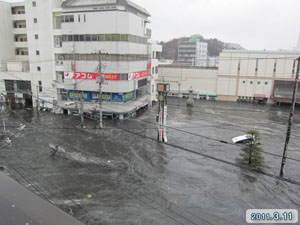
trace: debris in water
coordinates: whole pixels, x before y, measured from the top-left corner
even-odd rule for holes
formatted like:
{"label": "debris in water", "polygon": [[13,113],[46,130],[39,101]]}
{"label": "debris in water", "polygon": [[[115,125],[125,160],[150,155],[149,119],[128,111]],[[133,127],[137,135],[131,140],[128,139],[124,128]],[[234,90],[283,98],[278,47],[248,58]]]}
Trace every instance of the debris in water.
{"label": "debris in water", "polygon": [[89,194],[88,193],[87,198],[92,198],[92,196],[93,195]]}

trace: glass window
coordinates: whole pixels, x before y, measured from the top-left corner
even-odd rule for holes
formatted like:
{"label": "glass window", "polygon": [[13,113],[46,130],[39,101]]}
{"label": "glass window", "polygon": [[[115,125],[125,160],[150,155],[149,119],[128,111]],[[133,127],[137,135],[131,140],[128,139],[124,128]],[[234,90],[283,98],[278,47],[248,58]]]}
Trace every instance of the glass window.
{"label": "glass window", "polygon": [[72,14],[70,17],[70,22],[74,22],[74,16]]}
{"label": "glass window", "polygon": [[40,53],[38,49],[36,52],[36,55],[40,55]]}
{"label": "glass window", "polygon": [[71,42],[73,41],[73,35],[68,35],[68,41]]}
{"label": "glass window", "polygon": [[79,54],[74,54],[73,56],[73,60],[79,60]]}
{"label": "glass window", "polygon": [[265,85],[268,85],[268,82],[265,82]]}
{"label": "glass window", "polygon": [[38,34],[35,34],[35,39],[38,39]]}
{"label": "glass window", "polygon": [[86,57],[86,61],[92,61],[92,54],[87,54]]}
{"label": "glass window", "polygon": [[63,35],[62,38],[63,43],[64,42],[68,41],[67,35]]}
{"label": "glass window", "polygon": [[104,34],[100,34],[99,37],[99,41],[105,41],[105,35]]}
{"label": "glass window", "polygon": [[78,22],[80,22],[80,15],[78,15]]}
{"label": "glass window", "polygon": [[85,41],[85,35],[79,35],[80,42],[81,41]]}
{"label": "glass window", "polygon": [[105,34],[105,41],[111,41],[111,34]]}
{"label": "glass window", "polygon": [[74,35],[74,41],[77,41],[75,42],[79,41],[79,35]]}
{"label": "glass window", "polygon": [[85,34],[85,41],[89,42],[90,40],[91,42],[91,35],[87,34],[86,36]]}
{"label": "glass window", "polygon": [[39,65],[37,68],[37,71],[41,71],[41,67]]}
{"label": "glass window", "polygon": [[70,22],[70,16],[65,16],[64,22],[65,20],[66,24],[68,22]]}
{"label": "glass window", "polygon": [[111,61],[117,61],[117,55],[113,54],[112,56],[111,54]]}
{"label": "glass window", "polygon": [[128,34],[121,34],[121,41],[125,41],[128,42]]}
{"label": "glass window", "polygon": [[33,8],[34,7],[36,7],[36,2],[34,0],[32,3]]}
{"label": "glass window", "polygon": [[65,17],[63,16],[61,16],[61,22],[64,23],[65,21]]}
{"label": "glass window", "polygon": [[257,83],[259,86],[261,82],[259,81]]}
{"label": "glass window", "polygon": [[37,18],[34,18],[34,23],[37,23]]}
{"label": "glass window", "polygon": [[42,92],[42,81],[39,81],[39,92]]}
{"label": "glass window", "polygon": [[92,41],[98,41],[98,35],[94,34],[96,35],[92,35]]}
{"label": "glass window", "polygon": [[120,41],[121,37],[120,39],[120,34],[113,34],[111,35],[112,41]]}
{"label": "glass window", "polygon": [[86,54],[80,54],[79,56],[79,60],[85,61],[86,59]]}

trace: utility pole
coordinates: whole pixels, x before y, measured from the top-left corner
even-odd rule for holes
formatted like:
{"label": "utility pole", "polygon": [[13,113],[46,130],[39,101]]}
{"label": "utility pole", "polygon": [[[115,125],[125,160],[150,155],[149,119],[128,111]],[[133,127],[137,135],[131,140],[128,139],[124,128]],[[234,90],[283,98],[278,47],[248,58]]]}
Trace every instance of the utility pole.
{"label": "utility pole", "polygon": [[167,94],[170,90],[170,84],[166,83],[161,83],[157,84],[157,90],[159,94],[159,101],[158,116],[157,120],[158,124],[158,140],[162,142],[167,142],[167,130],[166,132],[167,126]]}
{"label": "utility pole", "polygon": [[39,121],[39,112],[40,108],[39,97],[39,87],[40,89],[39,85],[35,86],[37,87],[37,97],[36,101],[37,105],[37,117]]}
{"label": "utility pole", "polygon": [[83,92],[81,92],[80,99],[80,108],[79,112],[80,110],[81,122],[81,127],[84,128],[84,107],[83,100],[84,102],[83,98],[84,98]]}
{"label": "utility pole", "polygon": [[298,82],[300,69],[300,56],[297,61],[298,61],[297,71],[296,74],[294,86],[292,102],[289,118],[285,144],[283,154],[282,160],[280,173],[280,177],[282,177],[284,176],[284,172],[286,161],[288,149],[289,141],[290,141],[292,122],[293,122],[293,118],[295,111],[295,107],[297,99]]}
{"label": "utility pole", "polygon": [[181,85],[179,81],[178,82],[178,109],[180,105],[180,85]]}
{"label": "utility pole", "polygon": [[98,65],[99,63],[98,67],[98,71],[99,75],[97,79],[97,83],[99,83],[99,117],[100,115],[99,122],[99,126],[101,130],[103,127],[103,120],[102,103],[102,84],[104,81],[104,77],[102,77],[101,70],[102,70],[101,63],[101,54],[104,54],[100,51],[97,51],[99,52],[94,53],[98,55],[98,62],[99,60]]}

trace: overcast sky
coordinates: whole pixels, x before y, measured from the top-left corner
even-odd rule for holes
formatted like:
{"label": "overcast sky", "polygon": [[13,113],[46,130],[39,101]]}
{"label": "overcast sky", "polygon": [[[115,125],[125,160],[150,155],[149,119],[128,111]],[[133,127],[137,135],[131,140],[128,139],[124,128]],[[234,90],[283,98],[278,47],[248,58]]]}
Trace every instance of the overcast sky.
{"label": "overcast sky", "polygon": [[[200,34],[207,38],[216,38],[222,41],[240,44],[247,49],[256,50],[276,50],[281,49],[292,50],[297,44],[300,28],[300,0],[131,0],[140,5],[148,10],[152,16],[150,27],[152,30],[152,38],[159,41],[167,41],[177,37],[188,36],[195,34]],[[13,2],[13,0],[7,0]]]}

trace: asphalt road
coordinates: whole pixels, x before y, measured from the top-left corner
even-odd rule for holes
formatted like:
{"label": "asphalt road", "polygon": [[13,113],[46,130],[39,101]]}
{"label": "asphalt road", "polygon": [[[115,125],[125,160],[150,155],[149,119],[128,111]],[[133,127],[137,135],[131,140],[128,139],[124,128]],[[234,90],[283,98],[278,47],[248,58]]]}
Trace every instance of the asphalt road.
{"label": "asphalt road", "polygon": [[[209,138],[231,142],[231,138],[243,134],[248,130],[255,129],[261,132],[264,151],[282,156],[289,108],[284,106],[275,108],[271,106],[255,105],[243,103],[232,103],[197,101],[194,108],[186,108],[184,98],[178,103],[177,99],[169,98],[168,137],[169,143],[202,154],[198,155],[178,148],[158,143],[155,139],[157,135],[155,120],[157,110],[156,106],[132,120],[116,121],[104,120],[105,128],[101,131],[96,129],[96,122],[92,120],[85,120],[88,129],[79,129],[80,118],[42,112],[38,120],[32,111],[17,111],[17,116],[2,114],[2,119],[6,117],[9,135],[13,135],[11,147],[2,144],[0,152],[0,164],[6,166],[6,171],[13,178],[27,188],[84,223],[92,225],[105,224],[119,225],[140,224],[246,224],[245,217],[246,210],[252,208],[279,208],[300,209],[300,186],[283,181],[235,166],[241,147],[215,141]],[[297,109],[288,156],[300,161],[299,141],[300,115]],[[265,153],[265,159],[270,168],[265,168],[266,173],[278,176],[282,158]],[[287,160],[286,177],[300,183],[299,161]],[[52,156],[49,144],[59,145],[65,152]],[[27,125],[23,131],[16,129],[22,123]]]}

